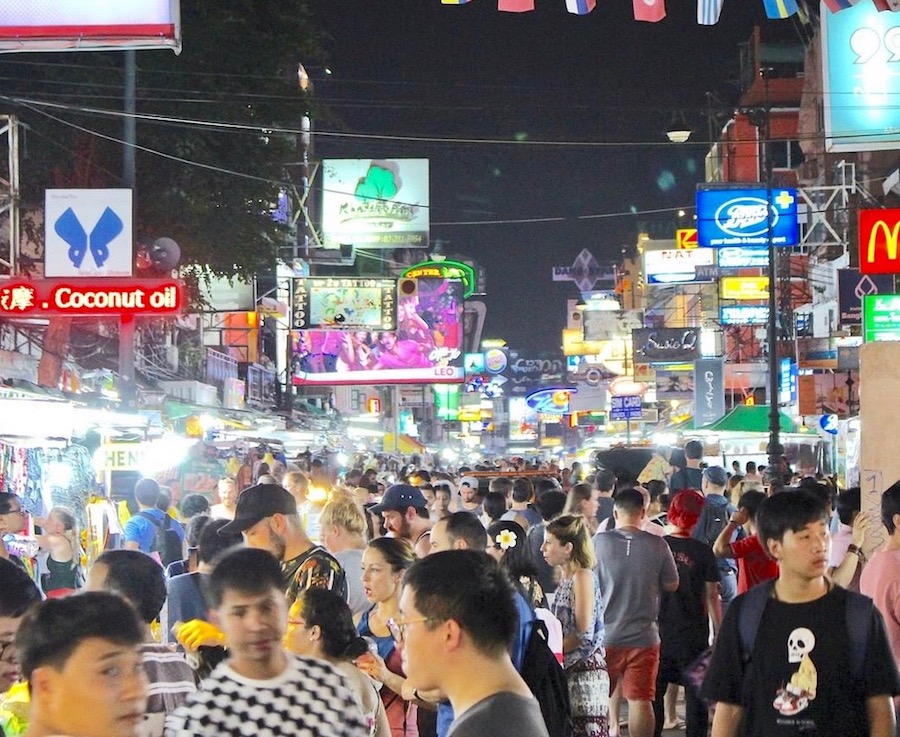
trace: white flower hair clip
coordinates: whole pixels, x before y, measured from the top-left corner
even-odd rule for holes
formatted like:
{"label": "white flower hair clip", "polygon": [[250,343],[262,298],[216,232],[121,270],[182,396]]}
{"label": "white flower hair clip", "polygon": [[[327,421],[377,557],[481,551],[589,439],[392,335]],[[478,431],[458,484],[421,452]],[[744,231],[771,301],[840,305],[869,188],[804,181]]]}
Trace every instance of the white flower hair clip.
{"label": "white flower hair clip", "polygon": [[504,551],[516,546],[517,542],[517,537],[515,532],[511,530],[503,530],[496,536],[495,540],[498,546]]}

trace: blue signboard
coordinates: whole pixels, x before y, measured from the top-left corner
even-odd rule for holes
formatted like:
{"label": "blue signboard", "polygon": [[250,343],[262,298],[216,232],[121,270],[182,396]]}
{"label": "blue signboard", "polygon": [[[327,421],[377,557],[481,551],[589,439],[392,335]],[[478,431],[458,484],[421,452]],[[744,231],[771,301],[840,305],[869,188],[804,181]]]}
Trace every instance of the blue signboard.
{"label": "blue signboard", "polygon": [[797,400],[797,378],[798,374],[797,365],[789,358],[781,358],[779,366],[779,402],[783,405],[791,404]]}
{"label": "blue signboard", "polygon": [[718,268],[768,268],[768,249],[764,246],[728,246],[717,249]]}
{"label": "blue signboard", "polygon": [[768,306],[764,305],[724,305],[720,307],[720,323],[723,325],[765,325],[768,321]]}
{"label": "blue signboard", "polygon": [[831,152],[850,152],[881,149],[896,149],[900,140],[900,72],[897,68],[897,40],[900,33],[900,12],[879,12],[874,2],[859,2],[837,13],[822,12],[823,81],[824,121],[827,150]]}
{"label": "blue signboard", "polygon": [[894,290],[894,274],[860,274],[858,269],[854,268],[847,269],[838,269],[838,297],[839,323],[841,327],[858,326],[862,324],[862,298],[867,295],[880,294],[892,294]]}
{"label": "blue signboard", "polygon": [[696,198],[697,227],[699,245],[719,248],[727,246],[768,246],[770,234],[773,245],[782,247],[799,244],[799,234],[797,194],[795,189],[773,189],[768,192],[764,186],[757,185],[751,188],[711,188],[698,187]]}
{"label": "blue signboard", "polygon": [[609,417],[611,421],[640,420],[642,417],[642,397],[638,395],[611,396],[610,414]]}

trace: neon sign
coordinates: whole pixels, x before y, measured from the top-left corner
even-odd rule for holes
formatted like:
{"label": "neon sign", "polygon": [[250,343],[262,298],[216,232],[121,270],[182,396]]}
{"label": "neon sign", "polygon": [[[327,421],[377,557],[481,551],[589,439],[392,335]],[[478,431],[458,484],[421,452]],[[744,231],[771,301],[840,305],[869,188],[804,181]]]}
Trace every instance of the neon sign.
{"label": "neon sign", "polygon": [[412,265],[402,273],[402,278],[419,278],[426,277],[446,279],[458,279],[462,281],[464,286],[463,297],[468,298],[474,294],[476,285],[476,276],[474,268],[468,264],[453,260],[445,260],[441,261],[429,260]]}
{"label": "neon sign", "polygon": [[0,315],[10,317],[58,315],[79,316],[113,316],[149,314],[158,315],[179,313],[183,306],[183,289],[181,283],[175,280],[136,279],[114,280],[47,280],[11,280],[0,287]]}

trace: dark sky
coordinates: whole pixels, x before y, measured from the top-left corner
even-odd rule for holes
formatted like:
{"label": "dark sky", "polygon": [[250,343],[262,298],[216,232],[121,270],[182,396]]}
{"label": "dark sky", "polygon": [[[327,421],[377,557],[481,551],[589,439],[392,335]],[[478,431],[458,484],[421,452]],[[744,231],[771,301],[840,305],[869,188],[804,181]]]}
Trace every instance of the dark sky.
{"label": "dark sky", "polygon": [[[562,146],[440,142],[432,143],[317,137],[316,157],[348,158],[427,157],[431,162],[431,238],[445,243],[445,250],[472,256],[487,268],[487,336],[505,338],[511,346],[529,351],[558,349],[565,318],[565,298],[577,296],[574,284],[551,281],[551,267],[570,264],[583,247],[602,261],[615,261],[623,245],[634,243],[640,222],[672,220],[671,214],[628,214],[634,211],[691,205],[695,183],[702,180],[706,145],[667,145],[665,134],[675,112],[684,110],[700,142],[707,138],[706,91],[732,105],[738,96],[739,46],[750,38],[754,23],[764,22],[761,0],[727,0],[718,26],[697,26],[695,0],[669,0],[669,17],[657,24],[635,22],[629,0],[601,0],[592,14],[581,17],[566,13],[564,0],[537,0],[538,10],[521,14],[498,13],[494,0],[474,0],[466,6],[444,6],[437,0],[321,0],[313,5],[326,34],[331,77],[313,69],[316,91],[340,121],[317,121],[320,130],[462,139],[492,139],[569,142]],[[476,220],[521,220],[532,218],[565,218],[554,222],[471,225],[458,223]],[[632,143],[621,147],[570,145],[582,142]],[[586,220],[584,215],[612,215]]]}

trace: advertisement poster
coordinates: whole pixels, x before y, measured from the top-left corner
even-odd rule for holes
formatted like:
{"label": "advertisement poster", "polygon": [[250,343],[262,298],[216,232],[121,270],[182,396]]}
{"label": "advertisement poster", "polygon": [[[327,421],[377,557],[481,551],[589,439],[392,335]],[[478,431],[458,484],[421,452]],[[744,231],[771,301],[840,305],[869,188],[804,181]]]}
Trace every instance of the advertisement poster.
{"label": "advertisement poster", "polygon": [[291,335],[293,384],[300,385],[423,383],[460,383],[464,379],[462,315],[464,286],[461,282],[438,279],[418,279],[417,294],[399,298],[397,305],[397,330],[358,330],[354,331],[314,330],[295,331]]}
{"label": "advertisement poster", "polygon": [[693,400],[695,389],[693,370],[685,370],[671,371],[658,369],[656,373],[656,401],[677,400]]}
{"label": "advertisement poster", "polygon": [[699,245],[708,247],[741,246],[767,246],[770,242],[775,246],[789,246],[799,243],[799,233],[797,193],[794,189],[768,189],[758,184],[752,187],[741,188],[731,187],[710,188],[698,187],[696,198],[698,237]]}
{"label": "advertisement poster", "polygon": [[292,329],[369,330],[391,330],[396,328],[396,309],[397,283],[395,279],[360,277],[309,277],[292,279]]}
{"label": "advertisement poster", "polygon": [[892,294],[894,290],[894,275],[875,274],[869,275],[860,273],[858,269],[852,268],[838,269],[838,293],[839,323],[841,327],[860,326],[862,322],[862,301],[863,297],[876,294]]}
{"label": "advertisement poster", "polygon": [[691,362],[699,357],[700,343],[700,328],[645,328],[632,330],[634,364],[653,363],[682,363]]}
{"label": "advertisement poster", "polygon": [[722,359],[700,359],[695,362],[694,377],[695,392],[694,399],[694,427],[701,427],[716,421],[725,414],[725,396],[724,363]]}

